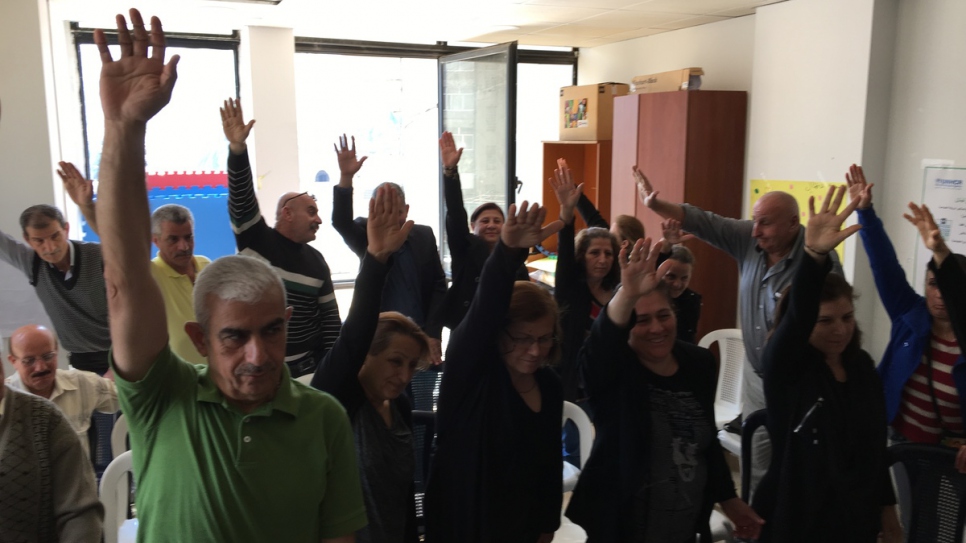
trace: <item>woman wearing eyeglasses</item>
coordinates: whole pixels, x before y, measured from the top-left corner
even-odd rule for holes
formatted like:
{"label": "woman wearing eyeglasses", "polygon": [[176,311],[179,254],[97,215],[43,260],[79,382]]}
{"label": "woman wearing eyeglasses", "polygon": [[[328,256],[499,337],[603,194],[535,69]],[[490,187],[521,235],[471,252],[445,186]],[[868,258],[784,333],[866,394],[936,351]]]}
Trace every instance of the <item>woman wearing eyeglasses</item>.
{"label": "woman wearing eyeglasses", "polygon": [[557,306],[547,291],[532,283],[514,281],[516,271],[525,260],[528,248],[562,228],[560,220],[541,228],[546,212],[536,203],[529,209],[525,201],[518,211],[512,204],[498,243],[484,265],[478,289],[465,318],[451,334],[438,403],[437,446],[426,495],[427,540],[442,543],[504,542],[547,543],[559,525],[562,494],[560,432],[562,400],[560,381],[547,366],[559,355]]}
{"label": "woman wearing eyeglasses", "polygon": [[593,453],[582,471],[566,514],[586,531],[588,543],[611,542],[634,543],[681,543],[711,540],[709,522],[712,506],[717,502],[734,524],[736,537],[756,538],[763,521],[738,497],[717,438],[713,411],[716,371],[713,355],[705,349],[677,340],[676,318],[667,284],[661,281],[672,263],[665,262],[657,272],[658,249],[650,251],[650,240],[639,240],[633,247],[626,243],[617,257],[621,270],[621,286],[596,321],[580,355],[579,363],[594,414],[597,435]]}

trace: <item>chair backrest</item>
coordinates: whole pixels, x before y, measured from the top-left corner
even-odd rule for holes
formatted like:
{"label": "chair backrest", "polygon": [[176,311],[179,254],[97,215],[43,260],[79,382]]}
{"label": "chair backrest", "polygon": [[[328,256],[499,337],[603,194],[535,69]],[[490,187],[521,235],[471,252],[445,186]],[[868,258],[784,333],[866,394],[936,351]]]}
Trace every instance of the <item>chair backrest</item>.
{"label": "chair backrest", "polygon": [[414,410],[427,411],[436,411],[438,401],[439,387],[442,376],[442,366],[431,366],[426,369],[415,374],[408,388],[411,398]]}
{"label": "chair backrest", "polygon": [[104,507],[104,543],[118,543],[118,531],[122,524],[127,518],[130,502],[130,490],[128,474],[133,472],[131,451],[125,451],[115,458],[108,466],[102,476],[99,489],[100,499]]}
{"label": "chair backrest", "polygon": [[415,453],[415,467],[414,480],[416,513],[418,530],[422,533],[425,526],[423,500],[427,484],[431,461],[435,450],[435,433],[436,413],[432,411],[413,410],[412,414],[413,422],[412,434]]}
{"label": "chair backrest", "polygon": [[562,426],[568,420],[572,420],[576,426],[578,431],[580,460],[580,469],[585,465],[591,453],[592,447],[594,440],[594,427],[588,415],[578,405],[564,400]]}
{"label": "chair backrest", "polygon": [[115,459],[124,452],[129,450],[128,439],[128,423],[125,416],[121,413],[115,421],[111,433],[110,439],[113,458]]}
{"label": "chair backrest", "polygon": [[957,450],[943,446],[914,443],[895,444],[889,448],[890,460],[894,468],[901,464],[904,475],[895,470],[897,481],[899,503],[905,523],[908,543],[959,543],[963,540],[966,499],[966,474],[959,473],[954,466]]}
{"label": "chair backrest", "polygon": [[314,372],[309,374],[305,374],[300,376],[296,378],[296,380],[306,385],[311,386],[311,382],[314,376]]}
{"label": "chair backrest", "polygon": [[708,349],[714,343],[718,342],[719,356],[719,369],[715,397],[715,409],[716,417],[730,420],[742,412],[742,382],[745,354],[741,329],[721,329],[710,332],[699,341],[699,346]]}
{"label": "chair backrest", "polygon": [[767,412],[764,408],[754,412],[743,418],[741,433],[741,492],[742,500],[749,504],[752,491],[751,487],[752,459],[752,438],[757,429],[765,425],[767,418]]}

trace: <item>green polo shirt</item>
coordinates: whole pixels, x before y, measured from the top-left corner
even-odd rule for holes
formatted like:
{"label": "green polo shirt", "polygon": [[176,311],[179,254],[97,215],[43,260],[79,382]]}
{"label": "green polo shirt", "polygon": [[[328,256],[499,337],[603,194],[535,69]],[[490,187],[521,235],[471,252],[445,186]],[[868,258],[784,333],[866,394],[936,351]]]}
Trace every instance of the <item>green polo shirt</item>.
{"label": "green polo shirt", "polygon": [[353,434],[345,410],[333,397],[292,380],[286,366],[275,400],[246,415],[230,406],[207,374],[208,366],[190,365],[165,348],[142,381],[128,383],[115,374],[121,408],[128,421],[137,487],[138,542],[312,542],[352,534],[367,523],[356,460]]}

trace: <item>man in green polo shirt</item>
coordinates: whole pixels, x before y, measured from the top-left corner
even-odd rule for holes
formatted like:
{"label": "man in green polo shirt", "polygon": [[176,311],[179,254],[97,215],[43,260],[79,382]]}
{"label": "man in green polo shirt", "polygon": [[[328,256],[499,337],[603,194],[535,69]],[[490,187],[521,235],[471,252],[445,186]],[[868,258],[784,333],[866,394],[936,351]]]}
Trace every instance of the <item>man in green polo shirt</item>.
{"label": "man in green polo shirt", "polygon": [[331,397],[293,381],[284,362],[286,325],[292,309],[285,306],[285,291],[280,279],[267,265],[249,257],[229,256],[212,263],[198,276],[194,293],[197,322],[190,325],[189,336],[209,362],[208,367],[189,365],[169,350],[163,297],[149,270],[150,229],[144,178],[144,140],[147,121],[168,103],[175,82],[177,55],[164,65],[164,37],[159,19],[152,17],[150,35],[138,11],[131,9],[132,34],[122,16],[117,17],[121,58],[112,60],[103,31],[94,32],[102,63],[100,88],[105,124],[98,207],[113,345],[111,358],[122,408],[129,422],[134,468],[138,484],[139,542],[354,542],[354,532],[366,524],[351,428],[343,408]]}

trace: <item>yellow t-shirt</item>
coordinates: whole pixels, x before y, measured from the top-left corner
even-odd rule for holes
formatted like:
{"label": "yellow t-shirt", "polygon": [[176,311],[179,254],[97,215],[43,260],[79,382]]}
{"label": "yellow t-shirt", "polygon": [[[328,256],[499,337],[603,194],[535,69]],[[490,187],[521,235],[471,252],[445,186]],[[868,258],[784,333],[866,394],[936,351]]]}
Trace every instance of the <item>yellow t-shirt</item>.
{"label": "yellow t-shirt", "polygon": [[[207,364],[207,359],[199,353],[184,329],[184,323],[196,321],[193,305],[193,283],[187,275],[180,274],[163,261],[159,255],[151,260],[151,272],[161,290],[165,305],[169,343],[172,350],[182,358],[192,364]],[[196,273],[200,273],[203,268],[211,262],[207,257],[195,255],[194,259],[196,268]]]}

